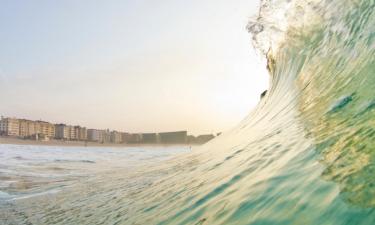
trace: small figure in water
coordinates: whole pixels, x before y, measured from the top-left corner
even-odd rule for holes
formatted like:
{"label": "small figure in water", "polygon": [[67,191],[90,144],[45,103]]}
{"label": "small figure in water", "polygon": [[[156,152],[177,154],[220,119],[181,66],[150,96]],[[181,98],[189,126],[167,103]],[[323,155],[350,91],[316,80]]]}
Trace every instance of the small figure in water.
{"label": "small figure in water", "polygon": [[268,91],[269,90],[264,90],[266,91],[262,92],[261,96],[260,96],[262,100],[264,97],[265,97]]}

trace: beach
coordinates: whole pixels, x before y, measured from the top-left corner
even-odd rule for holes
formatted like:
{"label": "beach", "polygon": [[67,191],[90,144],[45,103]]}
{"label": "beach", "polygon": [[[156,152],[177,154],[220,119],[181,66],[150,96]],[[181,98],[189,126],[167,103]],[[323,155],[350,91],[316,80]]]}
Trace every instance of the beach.
{"label": "beach", "polygon": [[42,141],[23,139],[12,137],[1,137],[0,135],[0,144],[26,145],[41,146],[65,146],[70,147],[68,146],[75,147],[117,147],[121,148],[126,147],[149,146],[193,146],[190,144],[140,144],[136,144],[120,143],[122,144],[108,143],[89,142],[81,141],[74,141],[54,140],[56,139],[46,141]]}

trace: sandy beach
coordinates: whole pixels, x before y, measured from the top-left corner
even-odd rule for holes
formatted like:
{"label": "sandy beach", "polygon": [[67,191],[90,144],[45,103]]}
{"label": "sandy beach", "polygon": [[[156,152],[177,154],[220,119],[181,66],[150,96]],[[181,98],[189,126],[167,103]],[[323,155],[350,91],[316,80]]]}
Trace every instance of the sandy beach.
{"label": "sandy beach", "polygon": [[[96,147],[123,147],[144,146],[172,146],[173,144],[129,144],[123,143],[125,144],[103,143],[92,142],[76,141],[70,141],[54,140],[44,141],[28,140],[11,137],[1,137],[0,135],[0,144],[5,144],[24,145],[28,145],[49,146],[75,146]],[[175,147],[176,146],[192,146],[190,145],[178,144],[174,144]]]}

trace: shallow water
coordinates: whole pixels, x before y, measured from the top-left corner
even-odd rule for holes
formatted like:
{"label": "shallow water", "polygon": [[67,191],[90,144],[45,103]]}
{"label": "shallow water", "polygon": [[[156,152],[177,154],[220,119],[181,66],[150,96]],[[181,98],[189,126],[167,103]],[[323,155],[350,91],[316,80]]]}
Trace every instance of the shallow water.
{"label": "shallow water", "polygon": [[177,155],[188,152],[189,148],[176,146],[170,147],[134,147],[112,148],[108,147],[104,148],[98,147],[64,147],[42,146],[6,145],[0,144],[0,203],[14,200],[30,198],[36,196],[41,196],[46,194],[57,193],[80,182],[90,179],[95,179],[99,176],[116,171],[129,174],[135,171],[139,167],[156,165]]}

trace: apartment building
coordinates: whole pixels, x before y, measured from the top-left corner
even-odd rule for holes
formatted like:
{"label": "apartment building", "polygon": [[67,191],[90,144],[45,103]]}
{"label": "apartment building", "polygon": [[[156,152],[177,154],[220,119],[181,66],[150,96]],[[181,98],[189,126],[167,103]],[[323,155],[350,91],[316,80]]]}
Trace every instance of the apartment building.
{"label": "apartment building", "polygon": [[142,134],[126,133],[121,133],[122,137],[122,141],[123,143],[136,144],[141,142],[142,140]]}
{"label": "apartment building", "polygon": [[116,131],[112,131],[110,134],[110,141],[111,143],[115,143],[117,144],[122,143],[122,137],[121,133]]}
{"label": "apartment building", "polygon": [[20,123],[19,119],[11,118],[1,118],[0,125],[0,134],[8,136],[19,136],[20,124]]}
{"label": "apartment building", "polygon": [[99,142],[100,138],[100,131],[95,129],[88,129],[87,132],[87,139],[90,140],[88,141]]}
{"label": "apartment building", "polygon": [[151,144],[155,144],[159,142],[159,137],[158,133],[142,133],[141,135],[142,137],[141,142],[144,143]]}
{"label": "apartment building", "polygon": [[36,126],[36,122],[34,121],[24,119],[20,119],[19,122],[19,136],[24,138],[33,136],[34,135],[37,133]]}
{"label": "apartment building", "polygon": [[87,140],[87,129],[85,127],[75,126],[75,128],[76,140],[85,141]]}
{"label": "apartment building", "polygon": [[63,124],[56,124],[55,127],[55,138],[57,139],[68,140],[69,138],[69,130],[67,125]]}
{"label": "apartment building", "polygon": [[74,126],[69,125],[67,126],[68,132],[68,139],[71,140],[77,140],[77,136],[76,131]]}
{"label": "apartment building", "polygon": [[167,144],[182,144],[187,143],[187,131],[177,131],[175,132],[167,132],[159,133],[159,137],[160,143]]}
{"label": "apartment building", "polygon": [[103,130],[93,129],[88,129],[87,132],[87,140],[95,142],[101,142],[99,143],[109,142],[109,140],[108,140],[110,137],[108,133],[107,135],[107,131]]}
{"label": "apartment building", "polygon": [[110,143],[111,141],[111,132],[109,130],[106,130],[102,131],[102,140],[101,138],[100,142],[105,143]]}
{"label": "apartment building", "polygon": [[[91,129],[87,129],[87,140],[95,142],[104,143],[110,143],[111,141],[111,132],[108,130],[103,130]],[[118,135],[115,135],[117,139],[118,141]],[[120,137],[121,139],[121,135],[119,132]]]}
{"label": "apartment building", "polygon": [[122,138],[122,142],[125,143],[131,143],[132,138],[132,134],[123,132],[121,134]]}
{"label": "apartment building", "polygon": [[211,134],[205,135],[201,135],[197,137],[187,135],[187,131],[166,132],[158,133],[142,133],[138,134],[134,133],[124,133],[116,131],[91,129],[86,129],[85,127],[60,124],[55,125],[44,121],[35,121],[23,119],[1,117],[0,124],[0,135],[11,136],[40,140],[46,140],[53,138],[64,140],[90,141],[102,143],[114,143],[118,144],[121,143],[138,144],[142,143],[151,144],[183,144],[187,143],[192,144],[202,144],[211,140],[216,137]]}
{"label": "apartment building", "polygon": [[38,136],[42,136],[45,138],[50,138],[55,136],[55,128],[53,124],[47,122],[41,121],[33,121],[24,119],[6,118],[2,118],[0,122],[0,133],[3,135],[12,136],[16,136],[24,138],[33,136],[38,135]]}
{"label": "apartment building", "polygon": [[55,137],[55,125],[52,124],[48,122],[42,121],[35,121],[35,126],[36,134],[44,136],[44,137],[53,138]]}

